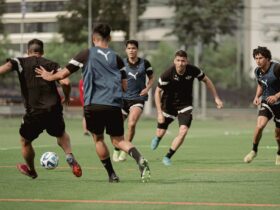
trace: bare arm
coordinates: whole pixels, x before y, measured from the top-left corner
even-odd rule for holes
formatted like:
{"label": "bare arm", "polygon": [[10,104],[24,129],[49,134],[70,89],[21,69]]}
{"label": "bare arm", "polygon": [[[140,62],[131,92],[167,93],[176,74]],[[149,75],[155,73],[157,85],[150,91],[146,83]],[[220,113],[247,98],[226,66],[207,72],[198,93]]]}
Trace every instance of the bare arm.
{"label": "bare arm", "polygon": [[67,106],[70,102],[70,99],[71,87],[69,78],[66,78],[62,80],[59,80],[59,82],[62,88],[64,95],[64,99],[63,104],[64,102]]}
{"label": "bare arm", "polygon": [[153,84],[154,80],[154,75],[153,74],[148,76],[149,79],[145,89],[144,89],[140,92],[140,96],[144,96],[149,94],[148,93]]}
{"label": "bare arm", "polygon": [[263,91],[261,86],[262,85],[258,84],[256,90],[256,94],[254,99],[253,102],[254,105],[259,105],[261,102],[260,96],[261,96]]}
{"label": "bare arm", "polygon": [[155,99],[155,103],[157,111],[158,121],[159,123],[163,123],[164,122],[164,118],[163,113],[161,107],[161,96],[163,92],[163,90],[161,88],[157,87],[155,91],[155,96],[154,94]]}
{"label": "bare arm", "polygon": [[217,107],[219,109],[223,107],[223,103],[219,97],[218,95],[215,87],[211,80],[206,76],[201,80],[205,83],[205,84],[213,96]]}
{"label": "bare arm", "polygon": [[7,62],[1,66],[0,67],[0,74],[3,74],[11,70],[12,68],[12,63],[11,62]]}
{"label": "bare arm", "polygon": [[126,92],[127,88],[127,79],[122,79],[122,88],[123,92]]}
{"label": "bare arm", "polygon": [[69,76],[71,73],[66,67],[59,71],[54,74],[53,75],[53,71],[50,72],[46,71],[46,69],[44,67],[40,66],[40,68],[36,68],[36,70],[35,70],[38,75],[37,77],[41,77],[45,80],[50,81],[62,80]]}

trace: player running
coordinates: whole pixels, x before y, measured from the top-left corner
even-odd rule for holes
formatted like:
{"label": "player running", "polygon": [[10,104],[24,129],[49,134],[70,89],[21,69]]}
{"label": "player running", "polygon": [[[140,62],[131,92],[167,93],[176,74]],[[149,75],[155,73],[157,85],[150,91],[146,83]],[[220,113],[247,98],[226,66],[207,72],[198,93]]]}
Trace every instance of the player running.
{"label": "player running", "polygon": [[[35,152],[32,143],[45,129],[48,134],[57,138],[58,145],[62,148],[66,155],[66,160],[71,168],[74,175],[78,177],[82,176],[82,170],[72,153],[69,135],[65,131],[65,126],[62,109],[61,100],[57,90],[56,83],[46,81],[41,78],[36,77],[35,68],[41,66],[42,66],[48,71],[54,70],[59,72],[60,68],[58,64],[42,57],[44,53],[43,42],[37,39],[31,39],[27,45],[28,49],[27,51],[28,57],[13,58],[9,59],[6,64],[0,66],[0,74],[13,70],[17,72],[19,79],[26,112],[23,118],[19,132],[22,149],[22,155],[25,160],[26,164],[18,164],[17,167],[20,172],[34,179],[38,177],[34,164]],[[64,101],[67,105],[69,102],[69,97],[71,88],[69,83],[69,79],[58,80],[61,85],[65,96]]]}
{"label": "player running", "polygon": [[179,123],[179,133],[174,139],[168,152],[162,160],[163,164],[167,166],[171,165],[171,158],[182,144],[191,125],[192,119],[192,112],[193,108],[192,104],[193,100],[192,94],[193,88],[193,82],[195,78],[205,83],[207,87],[213,95],[216,104],[219,109],[223,107],[223,103],[220,99],[212,82],[198,67],[188,64],[187,53],[182,50],[176,52],[174,60],[174,65],[161,75],[158,81],[158,86],[155,92],[155,100],[158,116],[158,124],[156,132],[156,137],[153,138],[151,144],[151,149],[155,151],[166,132],[168,127],[175,119],[177,116]]}
{"label": "player running", "polygon": [[255,70],[255,76],[257,80],[258,84],[256,89],[256,93],[255,97],[253,101],[254,105],[260,105],[259,114],[258,112],[257,122],[254,133],[253,140],[253,145],[252,149],[244,158],[244,162],[248,163],[252,162],[257,155],[258,151],[258,146],[261,139],[263,130],[271,119],[274,118],[275,126],[275,137],[278,147],[275,164],[280,166],[280,99],[280,64],[275,62],[271,61],[271,54],[270,50],[265,47],[260,47],[253,50],[253,56],[255,60],[258,67]]}
{"label": "player running", "polygon": [[[138,41],[134,40],[128,40],[126,43],[126,50],[127,58],[123,59],[126,68],[127,78],[127,89],[123,97],[123,105],[122,110],[123,118],[128,120],[128,127],[126,136],[125,140],[131,142],[135,134],[136,125],[143,111],[145,102],[148,100],[148,93],[153,84],[154,78],[153,70],[151,65],[149,61],[145,59],[138,57]],[[127,153],[116,148],[114,150],[112,159],[116,162],[126,160]],[[148,81],[146,85],[146,77],[148,77]]]}
{"label": "player running", "polygon": [[110,136],[113,146],[119,148],[127,153],[135,159],[139,167],[142,180],[144,183],[150,179],[150,170],[148,164],[148,162],[130,142],[124,140],[124,124],[121,111],[122,101],[122,91],[126,89],[127,84],[125,68],[123,61],[113,50],[109,48],[110,36],[111,29],[109,25],[105,24],[98,24],[93,29],[93,39],[94,47],[82,51],[72,59],[66,67],[57,73],[53,74],[44,70],[45,68],[37,69],[37,73],[41,75],[45,79],[49,81],[63,79],[82,68],[84,85],[84,111],[86,120],[87,128],[93,135],[96,151],[99,158],[107,172],[109,177],[109,182],[119,182],[119,178],[116,174],[112,165],[108,148],[104,140],[104,131],[106,127],[106,133]]}

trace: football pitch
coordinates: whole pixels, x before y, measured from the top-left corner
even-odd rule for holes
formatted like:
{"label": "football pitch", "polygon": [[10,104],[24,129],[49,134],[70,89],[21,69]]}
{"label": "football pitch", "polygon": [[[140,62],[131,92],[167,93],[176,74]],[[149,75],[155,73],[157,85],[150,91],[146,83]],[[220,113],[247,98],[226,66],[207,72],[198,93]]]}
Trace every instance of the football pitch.
{"label": "football pitch", "polygon": [[[68,210],[107,209],[122,210],[160,209],[231,210],[236,209],[240,210],[261,209],[259,210],[280,209],[280,166],[275,166],[276,144],[274,137],[274,124],[270,122],[264,133],[260,144],[258,157],[251,164],[245,164],[242,159],[251,149],[253,132],[256,120],[245,120],[229,119],[219,120],[215,119],[199,120],[194,120],[184,143],[172,159],[172,166],[168,167],[164,166],[161,161],[168,150],[172,139],[177,134],[178,128],[177,122],[173,123],[156,151],[150,151],[150,141],[155,133],[156,124],[155,120],[141,119],[138,124],[134,143],[149,161],[151,172],[151,180],[147,183],[141,183],[140,174],[134,160],[130,158],[122,163],[112,163],[120,179],[120,183],[109,183],[107,175],[100,161],[98,160],[92,138],[82,135],[81,119],[66,119],[66,127],[72,141],[73,152],[83,168],[83,176],[79,178],[74,177],[65,161],[63,152],[56,144],[56,140],[44,133],[33,143],[36,150],[36,163],[38,178],[33,180],[19,173],[15,167],[18,162],[22,162],[18,133],[21,118],[0,118],[0,210],[36,210],[63,209]],[[47,151],[54,151],[60,156],[58,169],[48,170],[41,167],[39,163],[40,155]],[[112,152],[113,148],[107,135],[106,141]]]}

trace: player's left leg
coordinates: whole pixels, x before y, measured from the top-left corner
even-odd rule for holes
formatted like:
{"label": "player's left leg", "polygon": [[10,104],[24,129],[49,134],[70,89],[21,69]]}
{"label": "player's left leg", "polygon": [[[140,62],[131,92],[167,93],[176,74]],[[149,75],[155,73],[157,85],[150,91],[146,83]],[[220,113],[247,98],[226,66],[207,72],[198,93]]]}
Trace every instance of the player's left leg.
{"label": "player's left leg", "polygon": [[70,144],[70,139],[69,135],[65,132],[63,132],[62,136],[58,137],[57,136],[57,141],[58,145],[62,148],[66,156],[66,160],[70,167],[71,167],[72,171],[73,174],[77,177],[81,177],[82,175],[82,169],[81,167],[75,158],[72,152],[71,143]]}
{"label": "player's left leg", "polygon": [[131,142],[127,141],[125,141],[123,137],[113,136],[111,136],[111,140],[113,145],[116,147],[120,148],[123,152],[124,151],[131,156],[135,160],[138,165],[140,172],[141,178],[143,182],[146,182],[150,180],[150,169],[148,163],[148,162],[141,154],[137,149]]}
{"label": "player's left leg", "polygon": [[63,150],[66,156],[66,161],[72,170],[72,173],[77,177],[81,177],[82,175],[82,169],[72,153],[72,150],[70,140],[70,136],[66,133],[65,128],[65,124],[63,116],[62,107],[58,106],[52,110],[48,113],[46,113],[46,120],[45,118],[46,129],[47,133],[52,136],[57,138],[57,143]]}
{"label": "player's left leg", "polygon": [[[141,108],[136,106],[132,106],[130,109],[130,111],[127,119],[128,125],[128,127],[125,139],[127,141],[132,142],[133,139],[135,135],[136,125],[142,113],[142,109]],[[119,157],[119,161],[125,161],[126,159],[126,155],[127,153],[123,151],[121,151]]]}
{"label": "player's left leg", "polygon": [[165,156],[162,161],[164,165],[168,166],[171,165],[171,158],[183,143],[189,129],[191,125],[192,119],[192,111],[191,109],[179,114],[178,115],[179,126],[179,130],[178,134],[174,139],[172,142],[171,147],[170,147],[168,152]]}
{"label": "player's left leg", "polygon": [[163,159],[163,161],[164,165],[168,166],[171,165],[171,159],[172,157],[179,148],[183,143],[187,134],[189,128],[185,125],[181,125],[179,128],[179,130],[178,134],[174,139],[171,144],[171,147],[170,147],[168,152]]}

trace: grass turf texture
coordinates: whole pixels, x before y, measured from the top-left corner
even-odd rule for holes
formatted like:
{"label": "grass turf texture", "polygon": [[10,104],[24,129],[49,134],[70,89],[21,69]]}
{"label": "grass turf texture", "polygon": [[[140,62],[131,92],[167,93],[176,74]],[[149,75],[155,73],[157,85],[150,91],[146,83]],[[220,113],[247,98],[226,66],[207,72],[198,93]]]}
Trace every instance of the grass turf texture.
{"label": "grass turf texture", "polygon": [[[79,178],[74,177],[65,160],[63,152],[56,144],[56,139],[51,137],[44,133],[33,143],[36,150],[36,163],[38,178],[33,180],[20,174],[15,167],[16,163],[22,162],[18,133],[18,128],[22,119],[16,118],[0,118],[0,210],[9,209],[33,210],[62,209],[72,210],[83,209],[108,209],[121,210],[132,209],[136,210],[145,209],[195,209],[200,210],[249,209],[280,209],[280,189],[279,185],[280,167],[275,165],[276,145],[274,138],[274,126],[272,122],[266,128],[261,141],[257,158],[250,164],[243,163],[243,158],[251,149],[255,121],[219,120],[194,120],[184,143],[172,159],[172,166],[166,167],[161,162],[178,130],[178,125],[175,121],[170,127],[169,131],[155,151],[151,151],[150,142],[155,133],[156,124],[155,120],[149,120],[141,119],[138,124],[135,138],[133,142],[149,161],[152,174],[151,181],[147,183],[142,183],[138,169],[134,161],[130,157],[125,163],[112,163],[121,181],[120,183],[108,183],[107,174],[97,157],[92,138],[83,136],[81,125],[81,119],[66,119],[66,126],[72,141],[73,152],[83,168],[83,176]],[[41,167],[39,163],[40,155],[47,151],[53,151],[59,154],[60,160],[58,168],[54,170],[47,170]],[[106,141],[112,152],[112,148],[108,135]]]}

